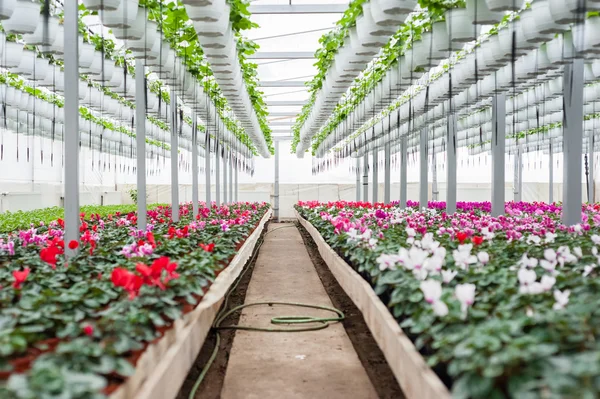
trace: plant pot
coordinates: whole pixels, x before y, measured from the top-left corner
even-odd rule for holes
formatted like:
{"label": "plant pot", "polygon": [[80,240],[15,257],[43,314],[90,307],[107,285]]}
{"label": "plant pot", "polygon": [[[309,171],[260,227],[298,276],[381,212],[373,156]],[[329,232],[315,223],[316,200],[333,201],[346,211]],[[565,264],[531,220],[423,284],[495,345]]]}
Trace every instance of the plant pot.
{"label": "plant pot", "polygon": [[213,1],[212,4],[200,5],[192,5],[191,3],[185,4],[186,11],[188,16],[190,20],[194,21],[211,22],[215,22],[219,20],[223,15],[225,13],[229,14],[229,7],[224,0],[219,0],[217,1]]}
{"label": "plant pot", "polygon": [[119,6],[120,2],[125,0],[82,0],[83,3],[88,10],[96,11],[103,10],[116,10]]}
{"label": "plant pot", "polygon": [[538,26],[536,23],[536,17],[534,11],[530,9],[521,12],[520,17],[521,26],[523,31],[523,36],[526,41],[530,43],[542,43],[546,42],[550,40],[555,36],[551,33],[542,34],[544,33],[539,32]]}
{"label": "plant pot", "polygon": [[473,25],[472,17],[467,9],[449,9],[445,14],[446,25],[449,38],[453,42],[464,43],[472,41],[476,39],[481,29],[481,25]]}
{"label": "plant pot", "polygon": [[144,35],[140,38],[136,40],[126,40],[125,46],[132,51],[136,51],[140,52],[147,51],[151,50],[157,40],[160,41],[160,35],[157,30],[159,25],[152,21],[148,21],[143,23],[147,24],[144,30]]}
{"label": "plant pot", "polygon": [[8,19],[12,16],[13,13],[17,3],[17,0],[3,0],[0,4],[0,21]]}
{"label": "plant pot", "polygon": [[560,35],[551,41],[547,43],[546,52],[551,63],[555,65],[561,65],[570,63],[572,58],[576,57],[576,52],[573,45],[572,36],[571,32],[566,32],[562,35]]}
{"label": "plant pot", "polygon": [[47,22],[47,26],[45,26],[44,17],[40,15],[39,21],[35,31],[32,33],[23,35],[23,40],[29,45],[51,45],[55,40],[57,36],[58,30],[59,22],[58,18],[49,17]]}
{"label": "plant pot", "polygon": [[364,22],[359,26],[357,20],[357,29],[361,37],[364,35],[372,37],[381,37],[385,40],[384,45],[387,41],[386,39],[393,35],[397,31],[396,27],[386,26],[379,25],[377,20],[375,20],[371,12],[371,3],[363,3],[362,9],[364,14],[360,17]]}
{"label": "plant pot", "polygon": [[0,67],[7,68],[16,67],[20,64],[23,53],[23,44],[7,41],[4,33],[0,31]]}
{"label": "plant pot", "polygon": [[504,15],[503,12],[494,12],[489,10],[487,3],[483,0],[466,0],[466,8],[469,12],[471,18],[474,24],[487,25],[491,24],[495,24],[501,21]]}
{"label": "plant pot", "polygon": [[523,7],[524,0],[485,0],[489,10],[494,12],[513,11],[517,11]]}
{"label": "plant pot", "polygon": [[542,34],[552,34],[561,33],[568,29],[567,26],[555,23],[552,15],[550,9],[550,5],[548,0],[537,0],[531,4],[531,10],[533,14],[536,27],[537,31]]}
{"label": "plant pot", "polygon": [[[375,57],[379,52],[379,48],[373,46],[369,46],[363,45],[363,40],[359,36],[357,29],[350,29],[350,44],[356,56],[371,57]],[[368,36],[365,40],[368,40]]]}
{"label": "plant pot", "polygon": [[203,37],[214,37],[226,35],[226,31],[228,27],[230,22],[229,17],[228,5],[225,11],[218,20],[211,22],[193,21],[194,27],[199,37],[200,44],[203,44]]}
{"label": "plant pot", "polygon": [[384,27],[394,27],[396,28],[403,23],[406,17],[410,12],[385,13],[386,10],[382,8],[382,3],[386,3],[383,1],[381,2],[376,0],[372,0],[370,4],[371,8],[371,12],[373,19],[377,25]]}
{"label": "plant pot", "polygon": [[588,0],[548,0],[551,14],[554,20],[558,24],[567,24],[576,23],[585,19],[585,13],[587,12],[600,10],[600,3],[595,3]]}
{"label": "plant pot", "polygon": [[79,64],[80,68],[88,68],[92,63],[94,59],[95,47],[94,45],[87,43],[82,43],[79,49]]}
{"label": "plant pot", "polygon": [[591,55],[600,53],[600,18],[596,17],[592,17],[587,19],[586,19],[584,24],[573,25],[571,32],[573,39],[573,44],[577,52],[583,55]]}
{"label": "plant pot", "polygon": [[39,2],[33,2],[29,0],[17,0],[16,6],[10,18],[3,21],[2,25],[6,33],[23,34],[30,34],[35,31],[39,21],[39,16],[41,8]]}
{"label": "plant pot", "polygon": [[[116,10],[100,10],[99,15],[103,25],[107,27],[114,28],[125,29],[133,27],[137,21],[138,7],[138,0],[122,0]],[[145,18],[145,10],[141,10]]]}

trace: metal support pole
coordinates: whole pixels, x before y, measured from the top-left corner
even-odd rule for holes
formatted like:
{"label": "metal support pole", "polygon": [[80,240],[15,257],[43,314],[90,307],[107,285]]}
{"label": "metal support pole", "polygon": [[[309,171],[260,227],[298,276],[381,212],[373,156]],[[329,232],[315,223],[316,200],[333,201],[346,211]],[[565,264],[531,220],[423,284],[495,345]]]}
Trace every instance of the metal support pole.
{"label": "metal support pole", "polygon": [[588,148],[589,170],[589,175],[588,193],[589,203],[595,203],[594,175],[594,131],[590,129],[588,140]]}
{"label": "metal support pole", "polygon": [[175,91],[171,90],[170,104],[171,112],[171,187],[171,193],[172,213],[171,217],[173,222],[179,222],[179,195],[178,172],[178,139],[176,117],[177,119],[177,97]]}
{"label": "metal support pole", "polygon": [[408,157],[407,148],[407,136],[405,135],[400,138],[400,193],[399,204],[401,208],[406,208],[407,204],[407,161]]}
{"label": "metal support pole", "polygon": [[229,183],[229,198],[230,204],[234,202],[233,181],[233,158],[231,152],[229,155],[228,169],[229,175],[228,181]]}
{"label": "metal support pole", "polygon": [[522,165],[521,152],[522,152],[520,145],[515,148],[514,165],[513,188],[513,200],[516,202],[520,202],[522,197],[521,194],[520,178]]}
{"label": "metal support pole", "polygon": [[552,142],[550,142],[549,147],[549,203],[553,203],[554,201],[554,172],[553,151]]}
{"label": "metal support pole", "polygon": [[[79,241],[79,125],[79,104],[78,89],[79,85],[78,48],[78,3],[74,1],[64,3],[64,36],[65,52],[64,56],[65,82],[64,111],[65,109],[64,144],[65,179],[64,190],[64,214],[65,226],[64,241],[68,243],[73,240]],[[65,250],[67,259],[77,254],[77,250],[71,250],[66,244]]]}
{"label": "metal support pole", "polygon": [[360,167],[361,163],[360,162],[360,158],[356,158],[356,200],[358,203],[361,199],[360,183]]}
{"label": "metal support pole", "polygon": [[387,142],[384,148],[384,158],[385,156],[384,165],[384,203],[388,205],[391,201],[391,143]]}
{"label": "metal support pole", "polygon": [[198,214],[198,194],[198,153],[197,130],[197,117],[193,112],[192,117],[193,120],[192,125],[192,193],[193,213],[193,217],[195,221]]}
{"label": "metal support pole", "polygon": [[363,159],[363,201],[368,202],[368,153],[365,153]]}
{"label": "metal support pole", "polygon": [[435,152],[432,156],[432,200],[434,201],[438,201],[439,199],[438,195],[439,193],[438,189],[437,172],[437,167],[436,156]]}
{"label": "metal support pole", "polygon": [[448,126],[447,133],[448,134],[446,146],[447,152],[447,165],[446,170],[447,174],[446,183],[446,214],[452,214],[456,212],[457,192],[457,157],[456,152],[457,148],[456,143],[456,136],[457,126],[456,115],[450,114],[447,119]]}
{"label": "metal support pole", "polygon": [[428,207],[428,168],[427,129],[423,128],[420,133],[420,139],[419,143],[420,147],[419,157],[420,163],[419,196],[419,205],[420,209]]}
{"label": "metal support pole", "polygon": [[492,140],[491,145],[492,167],[491,208],[491,216],[496,217],[505,213],[505,175],[506,123],[506,98],[505,94],[497,94],[492,100]]}
{"label": "metal support pole", "polygon": [[135,79],[136,103],[135,117],[136,127],[137,186],[137,228],[145,232],[147,221],[146,186],[146,156],[145,141],[146,137],[145,126],[146,115],[145,82],[144,64],[140,59],[136,59],[135,67],[136,71]]}
{"label": "metal support pole", "polygon": [[274,217],[276,222],[279,222],[279,163],[280,159],[279,148],[279,141],[275,139],[275,171],[274,194]]}
{"label": "metal support pole", "polygon": [[[205,174],[206,206],[210,208],[211,204],[211,167],[210,146],[207,138],[205,142]],[[206,131],[205,133],[208,137],[209,133],[210,132]]]}
{"label": "metal support pole", "polygon": [[227,153],[225,153],[222,158],[223,162],[223,194],[224,202],[225,204],[229,203],[228,190],[228,172],[227,167],[228,161],[228,157]]}
{"label": "metal support pole", "polygon": [[220,156],[219,151],[220,150],[216,149],[215,154],[215,186],[216,184],[215,193],[216,194],[215,198],[217,206],[221,206],[220,185]]}
{"label": "metal support pole", "polygon": [[239,168],[237,163],[236,161],[235,168],[234,177],[235,181],[234,202],[239,202],[239,193],[238,174],[238,170]]}
{"label": "metal support pole", "polygon": [[373,201],[371,202],[375,203],[378,202],[378,149],[374,149],[372,157],[373,157],[373,186],[372,188],[373,192],[372,197],[373,195]]}
{"label": "metal support pole", "polygon": [[582,177],[583,106],[584,64],[583,59],[574,59],[571,64],[565,65],[563,83],[563,101],[564,105],[563,116],[563,153],[564,157],[563,188],[563,207],[562,222],[566,225],[573,225],[581,223],[582,189],[581,191]]}

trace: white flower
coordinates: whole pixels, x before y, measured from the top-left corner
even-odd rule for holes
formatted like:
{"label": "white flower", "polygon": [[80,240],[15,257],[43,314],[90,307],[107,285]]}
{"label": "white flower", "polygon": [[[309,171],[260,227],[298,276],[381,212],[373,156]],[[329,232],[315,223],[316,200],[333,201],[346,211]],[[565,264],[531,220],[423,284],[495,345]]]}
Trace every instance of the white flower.
{"label": "white flower", "polygon": [[582,250],[580,247],[575,247],[574,249],[573,247],[573,253],[578,257],[576,258],[581,258],[583,257]]}
{"label": "white flower", "polygon": [[425,298],[426,302],[433,304],[440,300],[442,292],[442,287],[440,282],[436,280],[428,280],[420,282],[420,288]]}
{"label": "white flower", "polygon": [[491,232],[490,232],[488,227],[485,227],[481,229],[481,233],[483,237],[487,240],[492,240],[495,236],[495,234]]}
{"label": "white flower", "polygon": [[474,302],[476,286],[473,284],[458,284],[455,289],[455,295],[461,304],[461,310],[463,313],[463,318],[466,314],[467,310]]}
{"label": "white flower", "polygon": [[543,291],[548,291],[553,287],[556,282],[556,278],[551,276],[545,275],[543,275],[540,282]]}
{"label": "white flower", "polygon": [[412,270],[414,278],[421,281],[422,281],[426,279],[428,275],[428,271],[424,268],[416,268]]}
{"label": "white flower", "polygon": [[399,256],[397,255],[382,254],[378,257],[376,261],[378,264],[381,271],[388,269],[396,269],[396,265],[399,260]]}
{"label": "white flower", "polygon": [[537,245],[541,243],[541,239],[539,236],[535,235],[529,235],[526,240],[527,243],[529,244],[533,244]]}
{"label": "white flower", "polygon": [[415,229],[409,227],[408,226],[405,230],[408,236],[411,237],[415,237],[416,235],[416,233]]}
{"label": "white flower", "polygon": [[565,289],[564,293],[557,289],[555,290],[554,291],[554,297],[556,301],[556,302],[553,307],[554,310],[560,310],[564,309],[567,304],[568,304],[569,300],[570,291]]}
{"label": "white flower", "polygon": [[549,261],[545,259],[541,259],[543,260],[540,260],[540,266],[546,270],[547,271],[553,273],[555,272],[556,265],[557,265],[556,261]]}
{"label": "white flower", "polygon": [[467,244],[463,245],[459,245],[457,250],[453,250],[453,258],[457,266],[464,270],[467,270],[470,264],[473,264],[477,262],[477,257],[471,254],[472,244]]}
{"label": "white flower", "polygon": [[554,241],[557,236],[556,234],[549,232],[547,232],[545,236],[545,242],[548,243],[553,243]]}
{"label": "white flower", "polygon": [[592,239],[593,243],[597,245],[600,244],[600,236],[595,234],[591,236],[591,241]]}
{"label": "white flower", "polygon": [[573,228],[574,232],[579,233],[583,232],[582,231],[582,227],[581,224],[577,224],[573,226]]}
{"label": "white flower", "polygon": [[534,268],[538,264],[538,260],[534,258],[528,258],[527,254],[523,254],[522,258],[519,260],[518,265],[522,267],[530,268]]}
{"label": "white flower", "polygon": [[531,285],[535,282],[537,277],[535,271],[524,268],[521,268],[518,272],[517,276],[520,283],[520,293],[529,293]]}
{"label": "white flower", "polygon": [[583,277],[587,277],[596,267],[595,265],[586,265],[584,268]]}
{"label": "white flower", "polygon": [[448,283],[452,281],[457,274],[459,272],[452,270],[443,270],[441,271],[443,282],[447,284]]}
{"label": "white flower", "polygon": [[422,268],[425,260],[429,255],[428,252],[416,247],[412,247],[407,251],[405,248],[401,248],[399,255],[400,261],[406,269],[410,270]]}
{"label": "white flower", "polygon": [[441,271],[444,261],[444,259],[436,256],[434,256],[424,260],[423,267],[424,269],[436,275]]}
{"label": "white flower", "polygon": [[544,288],[540,282],[534,282],[530,286],[526,287],[528,288],[526,293],[533,294],[531,295],[539,294],[543,292],[544,292]]}
{"label": "white flower", "polygon": [[432,304],[432,308],[434,312],[437,316],[443,317],[447,315],[448,313],[448,307],[443,301],[439,300]]}
{"label": "white flower", "polygon": [[486,264],[489,262],[489,255],[487,252],[483,251],[477,254],[477,258],[479,261],[481,263],[485,265]]}
{"label": "white flower", "polygon": [[557,253],[551,248],[549,248],[544,250],[544,258],[549,261],[551,262],[555,262],[557,259]]}
{"label": "white flower", "polygon": [[440,242],[434,240],[433,235],[433,233],[426,233],[421,240],[421,248],[432,251],[436,250],[440,246]]}
{"label": "white flower", "polygon": [[577,257],[572,254],[571,255],[570,248],[567,246],[561,246],[556,250],[558,263],[562,266],[566,263],[573,263],[577,262]]}

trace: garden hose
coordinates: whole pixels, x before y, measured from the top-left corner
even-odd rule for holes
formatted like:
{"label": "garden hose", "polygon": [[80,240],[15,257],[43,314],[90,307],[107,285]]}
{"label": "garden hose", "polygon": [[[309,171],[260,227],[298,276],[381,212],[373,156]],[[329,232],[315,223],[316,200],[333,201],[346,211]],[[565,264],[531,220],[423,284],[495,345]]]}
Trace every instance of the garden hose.
{"label": "garden hose", "polygon": [[[188,399],[194,399],[196,393],[212,364],[216,358],[220,344],[220,337],[219,330],[223,330],[227,329],[234,330],[259,331],[266,332],[295,332],[314,331],[327,328],[333,322],[338,322],[343,321],[345,317],[343,312],[338,309],[331,307],[292,302],[282,302],[276,301],[249,303],[237,306],[227,311],[227,306],[230,294],[236,290],[244,275],[250,268],[246,267],[227,292],[224,298],[224,303],[216,317],[214,322],[212,328],[216,333],[216,339],[215,346],[211,355],[206,364],[203,368],[189,394]],[[328,311],[336,314],[335,317],[290,316],[280,316],[271,318],[271,324],[277,325],[306,324],[317,324],[293,328],[265,328],[241,325],[221,326],[221,323],[232,314],[244,308],[255,306],[271,306],[273,305],[279,305],[308,308]],[[260,248],[264,242],[264,236],[280,229],[287,228],[296,227],[295,223],[290,225],[278,227],[266,232],[260,239],[254,250],[252,255],[247,264],[251,264],[257,256]]]}

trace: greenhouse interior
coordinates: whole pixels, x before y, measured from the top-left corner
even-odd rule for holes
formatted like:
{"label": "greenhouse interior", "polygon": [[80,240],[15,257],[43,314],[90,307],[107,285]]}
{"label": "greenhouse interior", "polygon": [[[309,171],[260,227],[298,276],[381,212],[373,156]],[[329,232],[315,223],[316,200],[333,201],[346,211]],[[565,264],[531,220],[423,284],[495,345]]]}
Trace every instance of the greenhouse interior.
{"label": "greenhouse interior", "polygon": [[600,123],[600,0],[0,0],[0,399],[243,399],[298,398],[517,399],[600,398],[600,202],[596,202],[600,145],[595,139]]}

